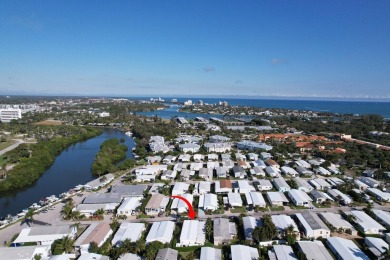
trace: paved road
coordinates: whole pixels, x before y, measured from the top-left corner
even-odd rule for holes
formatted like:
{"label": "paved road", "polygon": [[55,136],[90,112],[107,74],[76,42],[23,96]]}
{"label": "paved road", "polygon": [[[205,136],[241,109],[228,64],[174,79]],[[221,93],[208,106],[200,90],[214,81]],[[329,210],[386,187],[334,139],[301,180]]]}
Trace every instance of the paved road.
{"label": "paved road", "polygon": [[19,146],[20,144],[25,143],[36,143],[34,142],[27,142],[21,139],[11,139],[17,142],[8,147],[0,151],[0,156],[6,153],[7,152],[12,150]]}

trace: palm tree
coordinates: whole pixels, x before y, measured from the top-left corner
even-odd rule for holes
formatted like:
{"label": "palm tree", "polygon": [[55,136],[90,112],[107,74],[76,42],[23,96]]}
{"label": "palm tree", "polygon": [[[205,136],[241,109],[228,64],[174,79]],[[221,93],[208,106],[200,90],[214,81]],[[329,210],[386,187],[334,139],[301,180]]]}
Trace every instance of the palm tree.
{"label": "palm tree", "polygon": [[30,224],[28,223],[33,221],[33,217],[35,213],[33,209],[29,209],[27,213],[25,215],[23,219],[23,222],[27,223],[28,225]]}
{"label": "palm tree", "polygon": [[73,215],[73,209],[74,207],[70,205],[67,204],[62,208],[61,213],[64,219],[67,220],[71,219]]}
{"label": "palm tree", "polygon": [[347,215],[346,219],[348,220],[346,221],[352,222],[356,221],[356,216],[355,216],[351,214],[350,214],[348,215]]}
{"label": "palm tree", "polygon": [[62,248],[65,253],[71,253],[73,249],[73,247],[75,240],[68,236],[67,236],[62,239],[60,244]]}

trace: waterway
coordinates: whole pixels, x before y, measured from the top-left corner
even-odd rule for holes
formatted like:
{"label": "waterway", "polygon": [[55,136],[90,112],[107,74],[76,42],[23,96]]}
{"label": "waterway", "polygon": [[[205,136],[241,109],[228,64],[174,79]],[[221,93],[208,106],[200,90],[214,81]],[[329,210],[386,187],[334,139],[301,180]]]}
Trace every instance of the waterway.
{"label": "waterway", "polygon": [[135,145],[134,140],[119,130],[109,129],[104,129],[102,134],[88,140],[70,146],[57,157],[53,164],[32,186],[19,190],[0,194],[0,216],[4,217],[8,214],[14,215],[33,204],[39,202],[40,199],[53,195],[58,195],[80,184],[84,184],[96,178],[91,173],[91,167],[96,155],[100,148],[100,145],[106,140],[112,138],[125,138],[124,144],[128,145],[127,158],[133,158],[132,149]]}

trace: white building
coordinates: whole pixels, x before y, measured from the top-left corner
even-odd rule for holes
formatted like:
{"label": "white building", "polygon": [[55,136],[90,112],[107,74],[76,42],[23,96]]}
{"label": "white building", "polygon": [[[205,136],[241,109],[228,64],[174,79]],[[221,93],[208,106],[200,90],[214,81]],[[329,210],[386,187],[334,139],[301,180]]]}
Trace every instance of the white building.
{"label": "white building", "polygon": [[286,192],[290,190],[291,188],[287,183],[283,177],[281,177],[273,179],[273,182],[276,189],[280,192]]}
{"label": "white building", "polygon": [[357,218],[354,221],[360,228],[365,234],[380,234],[387,229],[373,219],[363,211],[351,210],[351,214],[355,216]]}
{"label": "white building", "polygon": [[338,237],[328,237],[327,239],[327,243],[329,247],[337,259],[350,259],[369,260],[369,256],[368,258],[361,249],[351,240],[346,239]]}
{"label": "white building", "polygon": [[218,202],[217,195],[213,194],[204,194],[206,195],[201,195],[199,198],[199,202],[198,207],[203,209],[205,210],[209,210],[214,211],[218,209]]}
{"label": "white building", "polygon": [[228,199],[229,203],[231,206],[232,207],[241,207],[243,206],[243,202],[241,198],[241,195],[238,193],[228,193]]}
{"label": "white building", "polygon": [[7,108],[5,109],[0,109],[0,121],[4,123],[7,123],[13,120],[21,119],[22,117],[21,109]]}
{"label": "white building", "polygon": [[172,196],[176,196],[183,195],[187,192],[189,188],[189,184],[187,183],[180,182],[176,182],[172,190]]}
{"label": "white building", "polygon": [[[177,211],[177,213],[181,214],[186,212],[188,211],[188,207],[186,203],[182,200],[177,198],[175,198],[172,203],[171,205],[171,209],[173,209]],[[187,199],[190,204],[194,203],[193,202],[193,195],[191,194],[185,194],[180,196],[184,197],[183,198]]]}
{"label": "white building", "polygon": [[207,168],[202,168],[199,170],[199,174],[198,174],[200,178],[202,178],[206,180],[212,180],[213,178],[213,169]]}
{"label": "white building", "polygon": [[311,165],[307,162],[304,160],[298,160],[295,162],[297,166],[302,167],[308,169],[312,168],[311,167]]}
{"label": "white building", "polygon": [[55,240],[63,238],[67,236],[74,238],[77,231],[76,227],[69,225],[62,225],[60,226],[36,226],[22,229],[17,238],[12,242],[15,244],[19,243],[22,244],[26,243],[35,242],[39,245],[51,245]]}
{"label": "white building", "polygon": [[197,190],[197,194],[200,195],[206,194],[211,192],[211,184],[213,183],[205,181],[202,181],[200,182],[196,184],[195,183],[195,187],[194,191]]}
{"label": "white building", "polygon": [[34,256],[39,255],[43,258],[41,259],[47,259],[49,255],[50,251],[50,246],[23,246],[19,247],[0,247],[0,259],[9,260],[30,260],[34,259]]}
{"label": "white building", "polygon": [[390,213],[387,211],[380,210],[376,209],[372,209],[372,211],[375,215],[378,220],[384,225],[388,227],[390,227]]}
{"label": "white building", "polygon": [[299,222],[300,228],[301,226],[303,230],[306,238],[312,238],[316,239],[320,237],[325,238],[329,237],[330,235],[330,230],[320,218],[313,212],[304,212],[302,213],[297,213],[296,216]]}
{"label": "white building", "polygon": [[329,189],[327,192],[328,194],[336,200],[340,201],[342,204],[346,205],[350,205],[353,201],[349,196],[343,193],[337,189]]}
{"label": "white building", "polygon": [[323,221],[329,225],[331,225],[337,230],[341,229],[345,231],[345,230],[349,229],[352,231],[352,235],[357,235],[357,232],[355,228],[346,220],[339,214],[331,212],[320,212],[319,215],[322,219]]}
{"label": "white building", "polygon": [[289,197],[292,201],[295,206],[299,206],[310,207],[312,200],[306,193],[300,190],[294,189],[291,190],[287,192]]}
{"label": "white building", "polygon": [[324,168],[320,166],[321,167],[319,167],[315,170],[317,174],[319,174],[325,176],[330,176],[331,174],[331,172]]}
{"label": "white building", "polygon": [[307,180],[300,178],[296,177],[298,178],[294,178],[295,181],[298,187],[298,190],[300,190],[307,193],[313,190],[313,188],[307,181]]}
{"label": "white building", "polygon": [[272,251],[268,251],[268,255],[270,259],[285,260],[296,260],[297,258],[294,252],[293,251],[291,246],[285,245],[273,245]]}
{"label": "white building", "polygon": [[283,166],[282,168],[281,166],[281,171],[286,175],[294,177],[298,176],[300,174],[297,171],[292,168],[287,166]]}
{"label": "white building", "polygon": [[120,246],[123,242],[123,241],[127,239],[131,241],[131,242],[135,242],[139,240],[141,238],[142,234],[145,229],[145,224],[143,223],[134,223],[122,222],[118,230],[115,234],[111,242],[112,246]]}
{"label": "white building", "polygon": [[237,234],[236,226],[234,222],[229,222],[229,219],[221,218],[215,218],[213,221],[213,231],[214,245],[218,245],[222,244],[229,243],[231,239],[233,239]]}
{"label": "white building", "polygon": [[289,203],[289,201],[282,192],[267,192],[267,198],[269,202],[270,202],[272,207],[281,206],[283,206],[284,203]]}
{"label": "white building", "polygon": [[161,180],[173,180],[175,179],[177,175],[177,171],[173,170],[167,170],[162,173],[164,174],[161,174]]}
{"label": "white building", "polygon": [[168,243],[172,240],[173,232],[175,227],[175,223],[171,221],[164,221],[160,222],[154,222],[146,238],[146,243],[150,243],[154,241],[159,241],[162,243]]}
{"label": "white building", "polygon": [[323,179],[319,178],[315,179],[313,179],[309,180],[309,182],[315,189],[320,190],[330,189],[331,188],[331,184],[330,184]]}
{"label": "white building", "polygon": [[390,193],[384,192],[376,188],[369,188],[368,187],[367,192],[375,196],[378,200],[388,202],[390,202]]}
{"label": "white building", "polygon": [[137,182],[149,181],[153,181],[155,180],[157,175],[159,175],[162,171],[166,171],[167,169],[167,165],[146,165],[148,166],[143,166],[136,169],[135,170],[136,179],[134,180]]}
{"label": "white building", "polygon": [[389,248],[389,246],[383,239],[374,237],[366,237],[365,239],[365,243],[370,251],[374,254],[377,259],[386,259],[386,255],[385,257],[386,252]]}
{"label": "white building", "polygon": [[241,245],[232,245],[231,248],[231,254],[232,260],[248,260],[259,259],[259,254],[257,248]]}
{"label": "white building", "polygon": [[98,247],[101,247],[107,239],[111,236],[113,232],[110,227],[109,223],[105,222],[92,222],[88,227],[77,239],[74,244],[75,250],[81,254],[89,253],[88,252],[88,250],[91,242],[96,243]]}
{"label": "white building", "polygon": [[257,188],[261,191],[273,190],[272,189],[273,187],[270,181],[266,179],[261,179],[257,181],[259,182],[258,183]]}
{"label": "white building", "polygon": [[187,153],[197,153],[199,151],[200,147],[200,145],[195,143],[187,143],[183,144],[179,144],[179,148],[182,152]]}
{"label": "white building", "polygon": [[246,194],[245,192],[246,200],[248,205],[253,205],[254,207],[258,206],[264,208],[266,207],[266,203],[263,197],[262,193],[258,192],[247,192]]}
{"label": "white building", "polygon": [[203,245],[205,242],[205,226],[206,222],[205,221],[193,220],[185,220],[182,227],[180,237],[180,242],[179,246],[190,246]]}
{"label": "white building", "polygon": [[224,167],[217,167],[216,169],[216,173],[218,178],[226,178],[228,173],[228,168]]}
{"label": "white building", "polygon": [[266,173],[271,177],[278,177],[280,176],[280,172],[278,168],[270,166],[267,166],[265,169]]}
{"label": "white building", "polygon": [[169,198],[165,196],[162,194],[156,193],[158,194],[153,194],[151,198],[149,200],[145,207],[145,212],[146,214],[151,216],[155,216],[163,212],[164,212],[166,207],[169,202]]}
{"label": "white building", "polygon": [[223,180],[219,181],[216,181],[215,184],[215,193],[219,194],[220,193],[231,193],[232,191],[232,184],[230,180]]}
{"label": "white building", "polygon": [[285,235],[285,231],[289,226],[293,226],[293,232],[297,235],[297,239],[298,241],[300,239],[300,235],[299,230],[296,224],[290,216],[282,214],[283,215],[271,215],[272,221],[276,227],[278,232],[278,236],[281,237],[282,237]]}
{"label": "white building", "polygon": [[142,201],[142,197],[127,197],[129,198],[125,198],[117,210],[117,216],[123,215],[128,216],[134,215],[135,212],[137,208],[138,207],[142,204],[141,199]]}
{"label": "white building", "polygon": [[200,260],[222,260],[222,251],[223,250],[210,247],[202,247],[201,250],[200,256]]}
{"label": "white building", "polygon": [[228,152],[231,150],[231,144],[229,143],[205,143],[204,146],[205,147],[207,152],[223,153]]}
{"label": "white building", "polygon": [[250,171],[252,175],[265,177],[265,173],[263,169],[261,167],[257,166],[254,166],[256,167],[252,167],[254,168],[250,170]]}
{"label": "white building", "polygon": [[243,226],[245,237],[245,239],[251,241],[253,240],[252,236],[253,230],[254,230],[256,226],[260,226],[260,221],[256,219],[255,218],[250,216],[247,216],[242,218],[243,222]]}
{"label": "white building", "polygon": [[322,242],[318,240],[313,240],[315,241],[298,241],[297,244],[299,249],[306,257],[306,259],[327,260],[332,260],[334,259],[328,251]]}
{"label": "white building", "polygon": [[237,146],[238,149],[243,150],[247,150],[251,151],[259,149],[263,149],[267,151],[272,150],[273,148],[273,147],[264,143],[251,141],[247,140],[242,140],[244,141],[237,142],[236,146]]}
{"label": "white building", "polygon": [[254,187],[247,181],[243,180],[239,180],[235,183],[234,188],[235,192],[241,193],[242,194],[250,192],[256,191]]}

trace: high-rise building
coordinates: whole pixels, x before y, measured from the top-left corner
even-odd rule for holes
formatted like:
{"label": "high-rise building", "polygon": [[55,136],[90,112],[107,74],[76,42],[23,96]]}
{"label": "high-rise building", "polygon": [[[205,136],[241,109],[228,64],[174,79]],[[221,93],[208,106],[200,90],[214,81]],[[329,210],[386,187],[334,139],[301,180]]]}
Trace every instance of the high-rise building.
{"label": "high-rise building", "polygon": [[22,117],[21,109],[7,108],[5,109],[0,109],[0,121],[4,123],[5,122],[9,122],[12,120],[17,119],[21,119]]}

